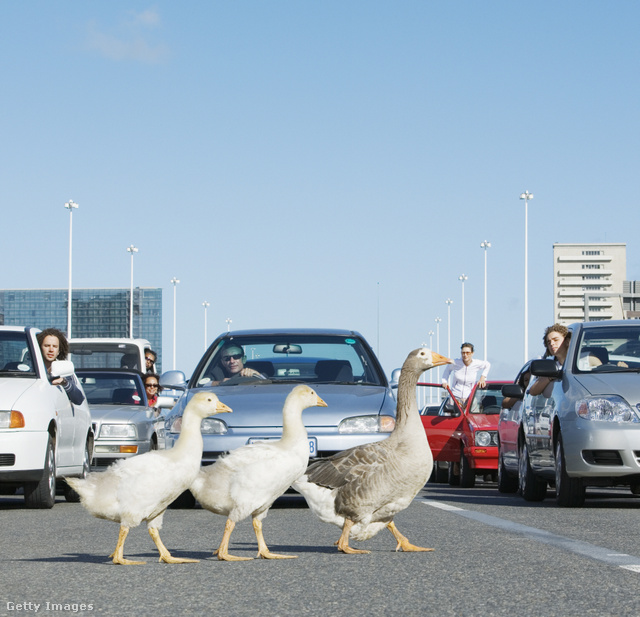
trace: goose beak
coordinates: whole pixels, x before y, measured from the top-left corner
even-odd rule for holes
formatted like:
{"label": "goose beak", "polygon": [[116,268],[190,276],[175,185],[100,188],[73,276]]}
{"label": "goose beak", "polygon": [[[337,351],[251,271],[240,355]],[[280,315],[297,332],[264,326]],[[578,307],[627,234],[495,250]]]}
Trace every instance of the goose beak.
{"label": "goose beak", "polygon": [[220,401],[217,402],[215,414],[222,413],[231,413],[232,409],[225,404]]}
{"label": "goose beak", "polygon": [[448,364],[452,364],[453,362],[454,361],[449,358],[441,355],[435,352],[432,352],[432,362],[434,367],[443,365]]}
{"label": "goose beak", "polygon": [[316,406],[323,407],[328,407],[327,403],[320,397],[318,395],[317,398]]}

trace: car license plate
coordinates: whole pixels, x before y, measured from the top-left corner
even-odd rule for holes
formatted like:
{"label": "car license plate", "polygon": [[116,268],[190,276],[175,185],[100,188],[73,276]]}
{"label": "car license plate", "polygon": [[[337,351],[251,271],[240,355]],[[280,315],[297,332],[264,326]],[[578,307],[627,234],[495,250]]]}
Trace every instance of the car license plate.
{"label": "car license plate", "polygon": [[[308,437],[309,449],[309,454],[310,458],[317,457],[318,452],[317,451],[317,439],[314,437]],[[248,440],[248,444],[270,441],[276,439],[280,439],[279,438],[251,438]]]}

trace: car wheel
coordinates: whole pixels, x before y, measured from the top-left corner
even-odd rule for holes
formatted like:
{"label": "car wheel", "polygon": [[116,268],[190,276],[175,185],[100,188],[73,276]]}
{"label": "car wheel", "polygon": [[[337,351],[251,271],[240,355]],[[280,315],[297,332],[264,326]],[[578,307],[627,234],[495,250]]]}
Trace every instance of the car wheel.
{"label": "car wheel", "polygon": [[535,475],[531,467],[528,452],[527,444],[524,442],[520,450],[519,461],[518,491],[526,501],[542,501],[546,497],[547,483],[545,480],[540,478]]}
{"label": "car wheel", "polygon": [[55,439],[49,436],[45,457],[43,473],[42,478],[37,482],[29,482],[24,484],[24,498],[26,507],[33,509],[51,509],[55,503],[56,489]]}
{"label": "car wheel", "polygon": [[175,499],[169,506],[169,508],[174,509],[191,509],[195,508],[196,501],[195,498],[190,491],[187,490]]}
{"label": "car wheel", "polygon": [[559,433],[556,448],[555,464],[556,486],[556,502],[559,506],[566,507],[579,507],[583,506],[585,499],[586,491],[581,478],[572,478],[567,475],[562,437]]}
{"label": "car wheel", "polygon": [[460,473],[459,478],[460,486],[464,488],[473,488],[475,485],[475,470],[471,466],[468,459],[464,454],[463,450],[461,448],[460,463]]}
{"label": "car wheel", "polygon": [[448,483],[449,467],[447,463],[434,462],[434,481],[437,483]]}
{"label": "car wheel", "polygon": [[505,468],[502,454],[500,451],[499,457],[497,477],[498,489],[500,493],[515,493],[518,489],[518,478],[509,474]]}
{"label": "car wheel", "polygon": [[459,486],[460,482],[460,477],[459,473],[455,473],[456,467],[460,467],[453,462],[449,462],[448,471],[448,484],[451,486]]}
{"label": "car wheel", "polygon": [[[89,474],[93,450],[93,441],[91,437],[88,437],[85,447],[83,462],[83,467],[81,477],[82,479],[86,479],[87,475]],[[80,495],[65,482],[64,485],[64,496],[66,501],[72,503],[80,503]]]}
{"label": "car wheel", "polygon": [[158,443],[155,434],[154,434],[150,442],[150,451],[158,450]]}

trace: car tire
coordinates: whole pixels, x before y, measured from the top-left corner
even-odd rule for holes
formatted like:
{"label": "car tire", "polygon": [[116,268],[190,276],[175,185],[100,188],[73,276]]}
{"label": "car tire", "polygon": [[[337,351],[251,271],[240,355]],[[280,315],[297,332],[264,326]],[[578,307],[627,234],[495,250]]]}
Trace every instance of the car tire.
{"label": "car tire", "polygon": [[[85,479],[89,473],[93,451],[93,441],[91,437],[88,437],[85,446],[83,465],[83,469],[80,478]],[[72,503],[80,503],[80,495],[69,485],[65,481],[64,486],[64,496],[66,501]]]}
{"label": "car tire", "polygon": [[169,506],[169,508],[174,509],[191,509],[195,508],[196,501],[195,498],[191,492],[187,490],[175,499]]}
{"label": "car tire", "polygon": [[475,482],[476,478],[475,471],[471,466],[468,459],[464,454],[464,452],[461,448],[460,461],[460,469],[459,482],[461,487],[466,488],[472,488],[475,486]]}
{"label": "car tire", "polygon": [[567,476],[562,437],[559,433],[556,448],[555,466],[556,478],[556,502],[558,506],[565,507],[582,507],[585,501],[586,491],[581,478],[575,478]]}
{"label": "car tire", "polygon": [[497,479],[498,489],[500,493],[509,494],[516,493],[518,490],[518,478],[509,474],[504,465],[502,453],[500,451],[499,456]]}
{"label": "car tire", "polygon": [[448,482],[449,466],[445,463],[434,462],[434,482],[442,484]]}
{"label": "car tire", "polygon": [[55,438],[49,435],[45,456],[43,474],[41,479],[37,482],[27,482],[24,486],[24,498],[26,507],[30,509],[51,509],[55,503],[56,493],[56,473],[55,450]]}
{"label": "car tire", "polygon": [[535,502],[542,501],[546,496],[547,488],[547,484],[546,480],[540,478],[535,475],[531,467],[529,458],[527,445],[525,440],[520,450],[519,462],[518,491],[525,500]]}
{"label": "car tire", "polygon": [[455,465],[453,462],[449,462],[448,473],[447,471],[448,479],[448,484],[451,486],[460,486],[460,475],[454,473]]}

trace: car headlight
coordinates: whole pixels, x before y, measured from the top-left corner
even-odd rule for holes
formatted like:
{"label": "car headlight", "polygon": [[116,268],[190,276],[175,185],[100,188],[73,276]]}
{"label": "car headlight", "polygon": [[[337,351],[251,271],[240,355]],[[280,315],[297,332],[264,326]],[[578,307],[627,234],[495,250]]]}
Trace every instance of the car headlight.
{"label": "car headlight", "polygon": [[486,431],[477,431],[475,434],[475,446],[487,447],[492,445],[492,437],[490,432]]}
{"label": "car headlight", "polygon": [[99,436],[98,438],[105,439],[137,439],[137,432],[136,427],[132,424],[103,424],[100,429]]}
{"label": "car headlight", "polygon": [[24,415],[18,411],[12,410],[10,411],[0,411],[0,428],[23,428],[25,425]]}
{"label": "car headlight", "polygon": [[218,419],[212,418],[206,418],[202,420],[201,429],[201,434],[215,434],[213,435],[223,434],[227,433],[227,425],[222,421]]}
{"label": "car headlight", "polygon": [[636,423],[640,422],[640,418],[635,410],[622,397],[615,395],[607,395],[605,396],[596,396],[582,399],[577,401],[575,405],[576,412],[578,416],[586,420],[620,423]]}
{"label": "car headlight", "polygon": [[395,425],[395,418],[388,416],[379,416],[364,416],[349,418],[342,421],[338,428],[338,432],[342,434],[371,433],[388,433],[392,432]]}

